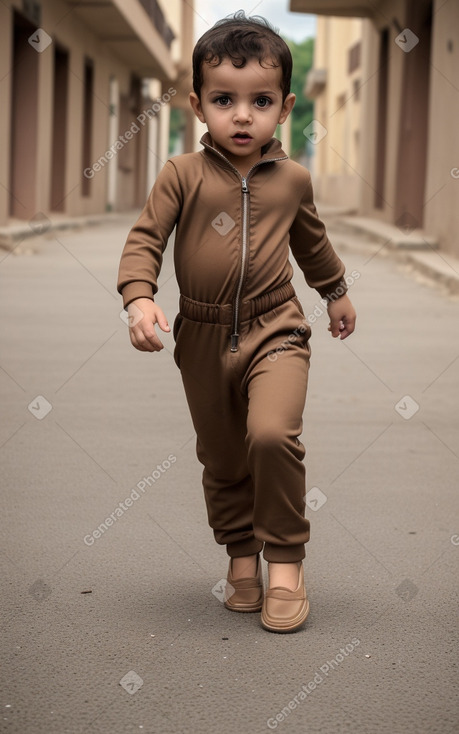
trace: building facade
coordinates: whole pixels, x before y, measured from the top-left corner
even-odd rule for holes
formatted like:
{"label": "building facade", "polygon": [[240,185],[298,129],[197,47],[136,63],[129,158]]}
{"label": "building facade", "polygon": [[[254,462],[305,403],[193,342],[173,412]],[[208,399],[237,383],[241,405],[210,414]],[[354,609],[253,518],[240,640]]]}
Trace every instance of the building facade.
{"label": "building facade", "polygon": [[459,114],[459,3],[441,0],[329,0],[290,0],[291,11],[320,14],[314,68],[306,84],[306,93],[315,99],[315,116],[326,132],[315,146],[315,179],[320,198],[327,203],[353,207],[362,215],[380,219],[408,231],[418,227],[435,239],[443,251],[459,256],[459,244],[456,234],[459,228],[459,137],[455,131]]}
{"label": "building facade", "polygon": [[[169,113],[171,105],[184,106],[191,83],[191,49],[193,41],[193,3],[177,0],[111,0],[101,3],[94,0],[78,3],[61,0],[7,0],[0,4],[0,85],[2,104],[0,110],[0,226],[19,220],[33,221],[45,217],[89,215],[112,210],[126,210],[142,205],[159,168],[168,157]],[[194,131],[188,130],[186,137],[190,146]]]}

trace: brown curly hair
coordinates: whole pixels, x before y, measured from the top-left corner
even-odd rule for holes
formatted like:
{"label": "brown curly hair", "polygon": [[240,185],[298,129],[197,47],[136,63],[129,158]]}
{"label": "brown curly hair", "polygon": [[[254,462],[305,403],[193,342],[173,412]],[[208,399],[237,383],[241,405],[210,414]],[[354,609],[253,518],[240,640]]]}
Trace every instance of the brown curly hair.
{"label": "brown curly hair", "polygon": [[199,39],[194,49],[192,58],[193,74],[193,89],[200,100],[203,81],[203,63],[219,66],[225,58],[229,58],[236,68],[243,68],[249,59],[257,58],[261,66],[277,68],[281,66],[282,76],[281,87],[284,101],[290,90],[292,67],[292,57],[288,46],[275,29],[261,16],[246,17],[244,11],[240,10],[233,15],[220,20]]}

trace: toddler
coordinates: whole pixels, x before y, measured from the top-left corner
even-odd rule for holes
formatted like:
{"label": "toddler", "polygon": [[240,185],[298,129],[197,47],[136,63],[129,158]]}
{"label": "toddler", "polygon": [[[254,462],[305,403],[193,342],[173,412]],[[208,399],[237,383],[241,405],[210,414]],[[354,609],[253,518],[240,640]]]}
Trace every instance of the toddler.
{"label": "toddler", "polygon": [[[171,331],[165,315],[155,299],[163,253],[172,230],[176,228],[174,259],[180,294],[179,312],[172,327],[175,339],[174,359],[180,370],[197,440],[197,457],[203,465],[203,487],[209,522],[217,543],[226,546],[229,562],[225,607],[236,612],[261,612],[262,627],[272,632],[291,632],[303,626],[309,611],[302,564],[310,525],[305,516],[305,486],[304,447],[300,440],[308,377],[310,329],[293,288],[289,249],[309,284],[327,301],[331,335],[343,339],[354,331],[355,312],[346,293],[345,268],[332,247],[314,206],[310,174],[304,167],[290,160],[273,134],[277,125],[285,122],[296,100],[290,89],[292,58],[287,45],[263,18],[246,18],[242,11],[219,22],[199,39],[193,53],[193,90],[189,101],[198,119],[207,125],[200,152],[181,155],[168,160],[157,178],[144,209],[128,236],[120,264],[118,287],[128,312],[143,315],[133,320],[130,336],[134,348],[152,353],[163,348],[155,328]],[[260,552],[268,563],[268,589],[263,589]]]}

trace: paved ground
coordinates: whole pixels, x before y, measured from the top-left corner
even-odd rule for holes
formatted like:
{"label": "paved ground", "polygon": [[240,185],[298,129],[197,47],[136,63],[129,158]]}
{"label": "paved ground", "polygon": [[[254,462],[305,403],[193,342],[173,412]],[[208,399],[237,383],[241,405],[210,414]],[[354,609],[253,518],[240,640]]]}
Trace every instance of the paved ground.
{"label": "paved ground", "polygon": [[[222,607],[220,581],[226,574],[227,554],[215,544],[206,519],[192,429],[178,373],[172,359],[172,336],[160,356],[138,353],[130,347],[114,286],[119,255],[130,219],[81,231],[53,232],[25,243],[2,260],[0,385],[3,406],[0,445],[2,471],[3,673],[0,730],[6,732],[116,734],[126,732],[256,734],[273,730],[287,734],[410,734],[452,734],[457,731],[457,571],[459,556],[458,483],[459,301],[403,270],[390,258],[374,256],[377,246],[329,227],[355,281],[350,290],[359,314],[357,333],[343,344],[329,338],[325,315],[313,325],[311,380],[305,419],[311,537],[305,565],[312,611],[304,631],[287,637],[262,631],[257,615],[236,615]],[[165,262],[159,299],[171,321],[176,311],[177,293],[169,251]],[[307,313],[317,313],[318,296],[296,275],[296,286]]]}

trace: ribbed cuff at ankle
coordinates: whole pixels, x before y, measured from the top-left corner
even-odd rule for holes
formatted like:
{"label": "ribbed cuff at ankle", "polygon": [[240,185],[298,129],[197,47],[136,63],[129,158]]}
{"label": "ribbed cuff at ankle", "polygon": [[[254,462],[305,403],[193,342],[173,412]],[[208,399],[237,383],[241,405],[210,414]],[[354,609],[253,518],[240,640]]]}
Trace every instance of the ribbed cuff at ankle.
{"label": "ribbed cuff at ankle", "polygon": [[263,542],[259,541],[254,538],[249,539],[240,541],[227,544],[227,552],[230,557],[241,557],[245,556],[254,555],[258,553],[262,550],[263,546]]}
{"label": "ribbed cuff at ankle", "polygon": [[263,556],[265,560],[269,562],[280,563],[284,562],[289,563],[300,561],[305,558],[305,548],[304,544],[285,546],[276,545],[266,542],[264,545]]}

